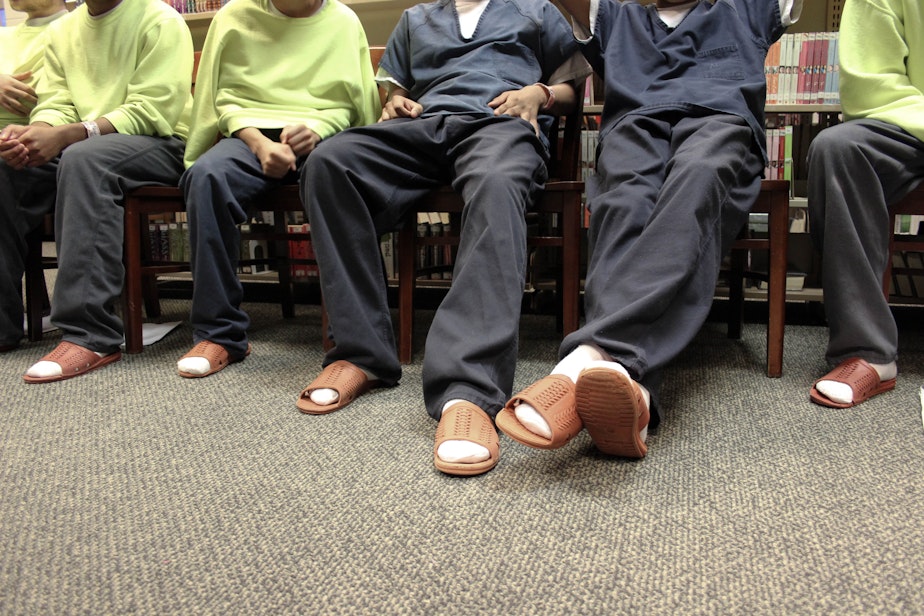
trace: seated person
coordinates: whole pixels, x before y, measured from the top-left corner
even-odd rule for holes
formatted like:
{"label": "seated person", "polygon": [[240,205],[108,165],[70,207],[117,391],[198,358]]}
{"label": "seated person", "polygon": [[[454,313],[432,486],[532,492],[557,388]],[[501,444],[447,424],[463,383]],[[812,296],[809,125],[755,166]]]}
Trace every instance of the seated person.
{"label": "seated person", "polygon": [[27,383],[44,383],[78,376],[121,359],[122,323],[115,310],[123,286],[123,201],[128,191],[149,184],[175,185],[180,176],[189,114],[193,47],[189,29],[181,16],[162,0],[85,0],[73,13],[49,26],[43,75],[30,125],[9,125],[0,134],[0,295],[10,297],[21,284],[26,250],[24,238],[54,208],[58,263],[52,306],[52,321],[63,333],[63,341],[22,376]]}
{"label": "seated person", "polygon": [[808,202],[811,236],[822,257],[822,281],[829,336],[826,359],[835,368],[816,382],[810,393],[810,400],[826,407],[847,408],[894,388],[897,374],[898,330],[882,288],[883,276],[889,262],[889,208],[924,179],[924,3],[906,0],[852,0],[844,5],[839,34],[840,94],[845,123],[826,128],[813,140],[809,150]]}
{"label": "seated person", "polygon": [[588,182],[589,259],[585,285],[586,325],[565,338],[560,347],[560,361],[548,375],[512,398],[498,416],[496,425],[511,438],[536,448],[560,448],[585,427],[597,449],[604,454],[632,458],[645,457],[647,430],[659,422],[658,389],[666,365],[691,341],[708,316],[723,256],[745,222],[758,192],[766,159],[763,109],[766,89],[764,66],[767,50],[801,14],[801,0],[659,0],[652,6],[609,0],[562,0],[591,64],[604,79],[604,102],[595,176]]}
{"label": "seated person", "polygon": [[338,0],[236,0],[220,9],[212,20],[202,52],[196,87],[191,132],[185,155],[187,169],[180,180],[188,211],[193,289],[191,312],[194,347],[177,362],[178,372],[182,377],[205,377],[250,354],[247,332],[249,317],[240,306],[244,290],[236,273],[241,245],[238,225],[248,220],[248,206],[277,185],[296,182],[298,170],[320,141],[345,128],[375,122],[381,108],[365,34],[356,14]]}
{"label": "seated person", "polygon": [[438,470],[455,475],[477,475],[495,467],[500,453],[493,418],[511,392],[517,355],[518,326],[526,271],[526,213],[547,178],[548,130],[554,115],[569,111],[577,101],[574,83],[582,83],[589,71],[559,10],[542,0],[439,0],[405,10],[391,36],[379,67],[391,90],[379,124],[347,130],[322,143],[302,168],[301,187],[309,218],[335,348],[326,354],[322,374],[303,391],[296,404],[303,412],[318,414],[339,410],[372,387],[397,385],[401,373],[390,316],[378,236],[399,227],[410,207],[438,186],[450,184],[464,199],[458,255],[453,266],[453,283],[435,314],[427,339],[423,370],[424,406],[439,423],[433,460]]}
{"label": "seated person", "polygon": [[[14,27],[0,28],[0,130],[11,124],[19,124],[28,121],[29,114],[37,101],[34,86],[38,82],[43,65],[45,40],[43,35],[48,25],[67,13],[63,0],[10,0],[10,6],[15,10],[26,13],[27,19]],[[0,296],[0,352],[10,351],[18,347],[23,336],[23,307],[20,281],[10,281],[15,283],[16,289],[4,288]]]}

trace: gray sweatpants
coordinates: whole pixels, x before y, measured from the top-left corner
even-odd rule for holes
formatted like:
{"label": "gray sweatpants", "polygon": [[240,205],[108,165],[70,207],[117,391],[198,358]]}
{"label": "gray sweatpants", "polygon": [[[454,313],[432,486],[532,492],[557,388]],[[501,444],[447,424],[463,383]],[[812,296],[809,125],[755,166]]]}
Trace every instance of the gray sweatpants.
{"label": "gray sweatpants", "polygon": [[52,322],[63,331],[63,339],[98,352],[116,351],[123,340],[122,323],[114,308],[123,286],[124,195],[142,185],[158,184],[175,185],[182,171],[183,141],[174,137],[129,136],[115,133],[72,144],[55,160],[39,167],[15,171],[0,162],[0,209],[3,213],[0,222],[0,292],[3,304],[2,339],[18,340],[22,335],[22,304],[20,291],[25,257],[25,234],[40,223],[45,213],[55,211],[55,232],[59,267],[52,302]]}
{"label": "gray sweatpants", "polygon": [[924,143],[896,126],[876,120],[857,120],[827,128],[813,140],[808,154],[809,170],[808,200],[811,236],[822,257],[822,281],[824,292],[824,305],[829,327],[829,342],[825,358],[833,365],[847,358],[858,357],[873,363],[889,363],[897,358],[898,334],[894,318],[882,290],[883,276],[890,258],[888,247],[890,221],[887,208],[898,201],[924,178]]}

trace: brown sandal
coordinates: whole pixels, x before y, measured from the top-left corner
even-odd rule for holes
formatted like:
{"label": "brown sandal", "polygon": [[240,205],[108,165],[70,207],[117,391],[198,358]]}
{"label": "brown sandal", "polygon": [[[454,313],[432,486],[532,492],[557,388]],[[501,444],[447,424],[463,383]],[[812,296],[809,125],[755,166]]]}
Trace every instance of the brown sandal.
{"label": "brown sandal", "polygon": [[[437,469],[446,474],[462,476],[470,476],[484,473],[494,468],[499,460],[499,439],[493,423],[490,418],[482,409],[471,403],[463,401],[454,404],[443,412],[436,432],[434,451],[434,464]],[[489,458],[485,461],[473,463],[456,463],[443,461],[436,453],[442,443],[450,440],[461,440],[470,441],[486,448],[489,452]]]}
{"label": "brown sandal", "polygon": [[623,373],[607,368],[589,368],[582,371],[576,385],[576,401],[577,411],[595,446],[604,454],[640,459],[646,455],[647,447],[641,433],[647,428],[650,418],[649,409],[637,383]]}
{"label": "brown sandal", "polygon": [[[844,361],[823,377],[815,381],[810,392],[811,401],[820,405],[833,408],[848,408],[856,405],[876,395],[895,389],[896,379],[881,380],[878,372],[867,362],[859,358],[851,358]],[[853,392],[853,403],[840,403],[830,399],[816,389],[816,384],[822,379],[847,384]]]}
{"label": "brown sandal", "polygon": [[[364,372],[350,362],[343,360],[338,360],[324,368],[319,376],[307,387],[300,394],[296,404],[301,412],[309,414],[327,414],[341,409],[369,390],[380,385],[380,381],[368,379]],[[337,391],[339,396],[336,402],[326,405],[320,405],[313,402],[310,398],[310,394],[317,389],[331,389]]]}
{"label": "brown sandal", "polygon": [[[575,437],[583,428],[583,422],[576,412],[575,397],[575,384],[564,375],[549,375],[531,385],[510,399],[496,418],[497,427],[513,440],[534,448],[547,449],[556,449],[562,447]],[[550,427],[552,434],[551,438],[546,438],[527,429],[520,423],[515,414],[516,407],[524,403],[531,405]]]}
{"label": "brown sandal", "polygon": [[178,361],[191,357],[200,357],[204,358],[209,362],[210,368],[206,373],[198,374],[183,371],[178,368],[178,373],[181,377],[188,378],[200,378],[208,376],[217,372],[223,369],[232,363],[240,362],[251,353],[251,346],[248,344],[247,350],[243,357],[236,359],[230,359],[229,352],[221,345],[207,340],[203,340],[198,343]]}
{"label": "brown sandal", "polygon": [[117,351],[101,357],[94,352],[71,342],[63,341],[53,350],[38,361],[48,361],[56,363],[61,366],[62,374],[48,377],[34,377],[23,374],[23,380],[28,383],[35,384],[59,381],[78,376],[117,361],[121,360],[121,352]]}

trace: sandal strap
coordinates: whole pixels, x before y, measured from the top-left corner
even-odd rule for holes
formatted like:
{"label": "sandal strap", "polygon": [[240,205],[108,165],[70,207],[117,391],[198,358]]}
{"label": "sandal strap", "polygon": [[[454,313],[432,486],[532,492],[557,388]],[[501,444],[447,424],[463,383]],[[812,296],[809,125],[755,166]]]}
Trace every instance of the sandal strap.
{"label": "sandal strap", "polygon": [[563,375],[551,374],[535,382],[514,397],[507,403],[506,408],[514,411],[519,404],[529,404],[546,421],[552,432],[551,443],[564,445],[580,432],[583,427],[582,422],[576,411],[575,402],[575,385],[569,378]]}
{"label": "sandal strap", "polygon": [[452,405],[442,413],[435,437],[436,447],[448,440],[463,440],[473,442],[486,448],[489,452],[492,459],[496,459],[499,452],[499,439],[492,421],[484,411],[472,403],[464,401]]}
{"label": "sandal strap", "polygon": [[181,358],[181,360],[192,357],[200,357],[206,359],[212,368],[216,368],[218,366],[229,362],[229,354],[223,346],[212,342],[208,340],[202,340]]}

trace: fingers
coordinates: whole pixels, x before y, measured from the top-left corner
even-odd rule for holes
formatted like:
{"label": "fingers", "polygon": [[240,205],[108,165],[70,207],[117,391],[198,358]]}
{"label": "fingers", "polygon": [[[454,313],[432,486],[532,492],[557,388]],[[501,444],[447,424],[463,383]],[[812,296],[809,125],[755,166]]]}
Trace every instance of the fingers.
{"label": "fingers", "polygon": [[23,169],[29,162],[29,150],[24,145],[17,143],[11,147],[0,150],[0,158],[10,167],[17,170]]}
{"label": "fingers", "polygon": [[400,96],[395,96],[386,103],[379,121],[383,121],[398,118],[414,118],[419,117],[423,110],[422,105],[410,99]]}
{"label": "fingers", "polygon": [[18,97],[8,94],[4,94],[0,99],[0,106],[12,113],[19,116],[23,117],[27,117],[31,108],[38,101],[34,96],[24,95]]}

